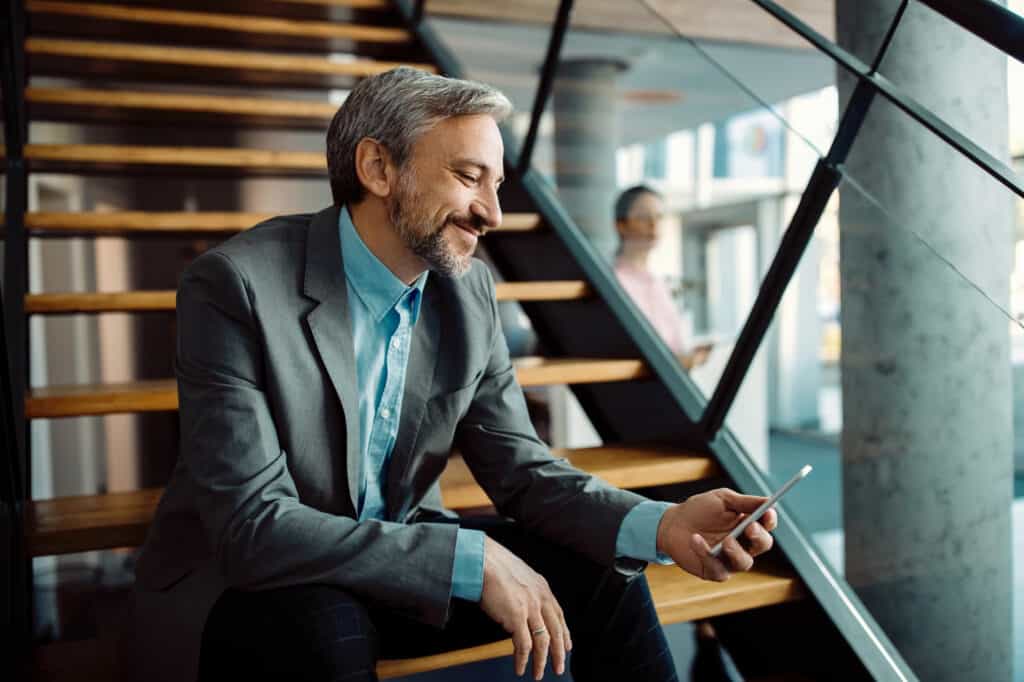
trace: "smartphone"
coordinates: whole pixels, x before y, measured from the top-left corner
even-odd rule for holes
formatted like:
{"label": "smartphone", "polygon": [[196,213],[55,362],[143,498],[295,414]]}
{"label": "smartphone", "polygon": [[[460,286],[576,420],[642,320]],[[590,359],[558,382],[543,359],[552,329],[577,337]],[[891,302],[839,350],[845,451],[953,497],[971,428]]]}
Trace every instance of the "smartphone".
{"label": "smartphone", "polygon": [[[808,475],[812,470],[812,465],[805,465],[786,483],[752,513],[746,517],[729,533],[727,537],[739,538],[744,531],[749,525],[757,520],[797,483]],[[724,539],[711,548],[710,554],[715,557],[719,556],[723,549],[723,544],[727,538]]]}

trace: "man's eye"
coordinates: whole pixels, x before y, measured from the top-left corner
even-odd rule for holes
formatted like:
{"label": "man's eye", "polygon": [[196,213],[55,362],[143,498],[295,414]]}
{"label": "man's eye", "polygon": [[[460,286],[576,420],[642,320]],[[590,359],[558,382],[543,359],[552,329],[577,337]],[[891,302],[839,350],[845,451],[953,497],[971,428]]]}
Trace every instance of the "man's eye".
{"label": "man's eye", "polygon": [[475,183],[479,180],[471,174],[463,172],[457,174],[463,179],[471,183]]}

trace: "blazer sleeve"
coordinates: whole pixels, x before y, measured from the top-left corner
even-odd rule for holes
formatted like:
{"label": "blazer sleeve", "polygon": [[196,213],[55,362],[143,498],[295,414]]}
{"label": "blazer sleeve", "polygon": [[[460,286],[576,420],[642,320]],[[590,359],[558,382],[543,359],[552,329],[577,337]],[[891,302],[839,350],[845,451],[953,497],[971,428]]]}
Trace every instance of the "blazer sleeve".
{"label": "blazer sleeve", "polygon": [[485,267],[486,305],[490,305],[492,323],[489,360],[470,406],[456,430],[456,442],[476,480],[487,493],[500,513],[513,518],[549,540],[571,548],[604,566],[614,566],[624,573],[633,572],[646,564],[626,559],[616,560],[616,540],[623,519],[632,508],[647,499],[637,494],[621,490],[571,466],[567,460],[553,457],[549,448],[537,435],[529,417],[522,390],[518,384],[498,315],[493,279]]}
{"label": "blazer sleeve", "polygon": [[[337,585],[369,601],[399,611],[417,620],[440,626],[447,621],[457,528],[453,525],[423,523],[408,525],[373,520],[362,521],[321,511],[302,503],[289,470],[287,453],[282,450],[265,392],[260,328],[254,316],[250,287],[230,257],[216,251],[207,253],[191,265],[180,284],[177,301],[178,326],[177,371],[180,405],[182,461],[199,491],[194,502],[221,573],[229,586],[251,590],[312,583]],[[337,456],[324,451],[323,457]]]}

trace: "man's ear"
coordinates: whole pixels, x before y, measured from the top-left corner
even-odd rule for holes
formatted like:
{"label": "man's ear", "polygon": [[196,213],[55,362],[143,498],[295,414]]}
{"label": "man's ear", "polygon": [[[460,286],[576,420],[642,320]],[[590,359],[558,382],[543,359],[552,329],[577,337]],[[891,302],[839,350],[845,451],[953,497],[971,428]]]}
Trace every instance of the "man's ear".
{"label": "man's ear", "polygon": [[386,197],[391,194],[397,175],[393,164],[386,148],[377,140],[367,137],[358,142],[355,152],[355,167],[358,179],[366,191],[380,198]]}

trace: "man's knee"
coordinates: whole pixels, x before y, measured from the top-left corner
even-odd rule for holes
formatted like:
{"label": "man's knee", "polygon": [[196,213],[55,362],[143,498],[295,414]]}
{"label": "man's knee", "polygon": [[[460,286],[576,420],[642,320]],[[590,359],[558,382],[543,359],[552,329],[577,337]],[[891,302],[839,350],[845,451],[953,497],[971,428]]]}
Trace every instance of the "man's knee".
{"label": "man's knee", "polygon": [[229,590],[220,597],[210,613],[203,634],[200,661],[200,681],[228,673],[237,674],[242,671],[259,679],[302,679],[331,680],[343,677],[347,680],[373,679],[378,649],[376,632],[365,607],[347,592],[330,586],[309,585],[254,592]]}

